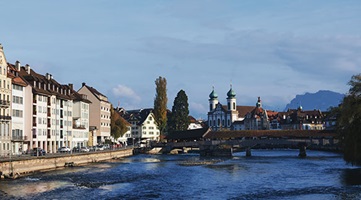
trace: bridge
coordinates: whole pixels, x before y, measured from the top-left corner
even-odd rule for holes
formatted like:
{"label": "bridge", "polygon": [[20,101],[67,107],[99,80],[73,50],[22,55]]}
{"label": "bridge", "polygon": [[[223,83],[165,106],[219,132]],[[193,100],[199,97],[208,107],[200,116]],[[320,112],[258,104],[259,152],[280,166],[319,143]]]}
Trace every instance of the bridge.
{"label": "bridge", "polygon": [[203,156],[232,156],[232,152],[242,150],[246,151],[246,156],[251,156],[251,148],[295,148],[299,149],[299,157],[306,157],[306,148],[322,150],[339,150],[339,142],[338,135],[335,131],[317,130],[254,130],[232,131],[212,131],[208,129],[199,129],[180,132],[176,132],[166,137],[168,143],[152,143],[150,147],[161,147],[163,152],[164,153],[168,153],[174,149],[178,149],[178,151],[184,151],[190,149],[199,149],[200,155]]}

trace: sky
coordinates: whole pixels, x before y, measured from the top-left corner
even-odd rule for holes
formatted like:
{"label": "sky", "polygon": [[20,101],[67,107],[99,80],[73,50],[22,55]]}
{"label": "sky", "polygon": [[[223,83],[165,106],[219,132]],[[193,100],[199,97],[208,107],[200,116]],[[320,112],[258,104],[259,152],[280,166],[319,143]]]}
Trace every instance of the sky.
{"label": "sky", "polygon": [[0,0],[1,15],[0,42],[3,46],[5,55],[9,64],[19,60],[22,65],[29,64],[36,72],[44,75],[49,72],[61,84],[73,83],[76,90],[80,88],[83,82],[104,94],[115,107],[119,105],[127,110],[153,107],[155,95],[155,80],[159,77],[165,77],[167,81],[168,107],[171,111],[174,99],[180,90],[184,90],[188,97],[190,114],[196,118],[206,118],[209,107],[208,100],[213,87],[218,95],[220,103],[226,104],[227,93],[231,86],[236,93],[237,105],[255,105],[260,95],[264,108],[281,112],[297,94],[312,93],[322,90],[329,90],[346,94],[349,88],[347,84],[352,75],[361,73],[361,1],[357,0],[258,0],[229,0],[225,1],[205,0],[76,0],[49,1],[43,0]]}

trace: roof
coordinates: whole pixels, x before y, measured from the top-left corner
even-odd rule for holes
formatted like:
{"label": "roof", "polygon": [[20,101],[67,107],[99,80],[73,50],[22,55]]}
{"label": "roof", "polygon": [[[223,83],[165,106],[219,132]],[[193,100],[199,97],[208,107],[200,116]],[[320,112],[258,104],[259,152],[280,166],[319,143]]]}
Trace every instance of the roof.
{"label": "roof", "polygon": [[245,116],[247,113],[252,111],[255,107],[253,106],[237,106],[236,109],[238,112],[238,117],[242,118],[245,117]]}
{"label": "roof", "polygon": [[209,96],[210,99],[217,99],[218,98],[218,94],[214,91],[214,87],[213,89]]}
{"label": "roof", "polygon": [[207,132],[204,136],[204,138],[213,139],[223,139],[232,138],[253,137],[282,137],[305,138],[316,137],[320,138],[325,137],[337,137],[338,135],[335,131],[327,130],[273,130],[243,130],[241,131],[211,131]]}
{"label": "roof", "polygon": [[181,131],[175,131],[171,133],[165,137],[166,139],[181,140],[192,140],[199,139],[203,138],[205,134],[209,132],[211,130],[208,128],[199,128],[201,129],[196,129]]}
{"label": "roof", "polygon": [[153,109],[149,108],[147,109],[142,109],[134,110],[124,111],[121,113],[120,113],[123,118],[129,122],[134,121],[138,124],[136,125],[141,125],[153,111]]}
{"label": "roof", "polygon": [[[88,89],[99,101],[109,102],[108,101],[100,98],[100,96],[102,96],[106,98],[108,97],[106,96],[105,95],[101,93],[97,90],[94,88],[90,86],[86,85],[86,83],[82,83],[82,87],[84,87]],[[80,89],[77,91],[80,91],[81,87]]]}
{"label": "roof", "polygon": [[19,85],[25,87],[29,84],[23,79],[19,76],[19,72],[15,67],[15,65],[8,63],[7,62],[8,66],[8,72],[7,74],[9,78],[12,78],[12,84]]}
{"label": "roof", "polygon": [[[46,76],[38,74],[28,66],[27,67],[27,68],[22,66],[20,69],[19,74],[20,77],[25,80],[28,84],[32,86],[32,92],[36,94],[50,95],[54,95],[58,97],[56,98],[69,100],[73,99],[71,90],[67,85],[63,85],[59,84],[55,79],[54,80],[51,74],[46,74]],[[40,84],[40,88],[39,85],[34,85],[34,81],[36,84]],[[29,71],[31,73],[28,73],[28,69]]]}

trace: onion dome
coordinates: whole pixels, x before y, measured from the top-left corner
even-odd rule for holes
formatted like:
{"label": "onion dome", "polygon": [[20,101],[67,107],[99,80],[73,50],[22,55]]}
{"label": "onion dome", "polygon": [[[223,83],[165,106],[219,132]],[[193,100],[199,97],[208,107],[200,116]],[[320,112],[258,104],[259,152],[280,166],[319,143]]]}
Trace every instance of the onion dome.
{"label": "onion dome", "polygon": [[214,91],[214,87],[213,89],[209,96],[210,99],[217,99],[218,98],[218,94]]}
{"label": "onion dome", "polygon": [[227,94],[228,98],[233,98],[237,95],[236,94],[232,88],[232,85],[231,87]]}

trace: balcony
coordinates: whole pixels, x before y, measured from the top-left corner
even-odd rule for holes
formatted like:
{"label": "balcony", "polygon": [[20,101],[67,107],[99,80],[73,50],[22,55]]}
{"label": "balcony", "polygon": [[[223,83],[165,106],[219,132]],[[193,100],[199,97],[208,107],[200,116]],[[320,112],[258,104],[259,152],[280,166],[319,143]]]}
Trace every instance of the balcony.
{"label": "balcony", "polygon": [[10,105],[10,101],[6,100],[0,100],[0,107],[5,108],[9,107]]}
{"label": "balcony", "polygon": [[76,126],[78,125],[73,125],[73,129],[85,129],[85,126],[84,125],[80,125]]}
{"label": "balcony", "polygon": [[14,142],[19,142],[26,141],[27,140],[27,136],[17,135],[12,135],[11,141]]}
{"label": "balcony", "polygon": [[4,122],[8,122],[11,121],[11,116],[5,115],[7,116],[3,115],[0,115],[0,121]]}

